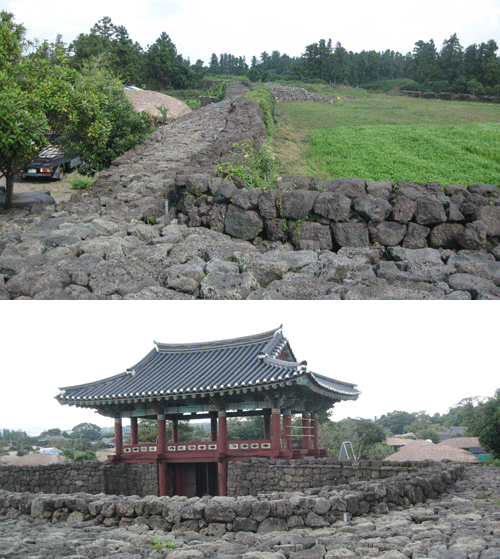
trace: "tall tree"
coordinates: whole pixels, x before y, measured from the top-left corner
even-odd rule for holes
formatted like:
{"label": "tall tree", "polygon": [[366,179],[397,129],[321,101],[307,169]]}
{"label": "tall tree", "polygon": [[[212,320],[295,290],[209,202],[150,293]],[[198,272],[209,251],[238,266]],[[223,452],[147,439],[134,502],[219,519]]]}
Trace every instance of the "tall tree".
{"label": "tall tree", "polygon": [[70,45],[69,49],[72,54],[71,62],[74,67],[81,68],[83,64],[91,59],[98,59],[102,65],[112,71],[128,85],[142,85],[145,79],[145,55],[141,46],[131,40],[125,27],[114,25],[109,17],[104,17],[93,26],[89,34],[80,34]]}
{"label": "tall tree", "polygon": [[178,55],[176,47],[168,35],[163,31],[160,36],[153,45],[149,46],[147,53],[147,67],[148,77],[151,82],[152,89],[165,88],[181,88],[188,87],[191,83],[191,77],[189,68],[180,55]]}
{"label": "tall tree", "polygon": [[419,83],[423,83],[436,80],[439,76],[437,59],[438,55],[433,39],[431,39],[428,43],[421,40],[416,43],[413,52],[413,78]]}
{"label": "tall tree", "polygon": [[440,79],[447,81],[452,85],[463,73],[464,69],[463,50],[456,33],[444,41],[439,56],[438,64],[440,75]]}

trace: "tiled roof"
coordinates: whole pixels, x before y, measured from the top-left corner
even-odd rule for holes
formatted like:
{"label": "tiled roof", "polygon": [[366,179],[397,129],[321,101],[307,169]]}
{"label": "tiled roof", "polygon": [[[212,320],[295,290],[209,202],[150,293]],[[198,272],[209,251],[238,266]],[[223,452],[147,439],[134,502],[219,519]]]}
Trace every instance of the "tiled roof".
{"label": "tiled roof", "polygon": [[155,348],[136,364],[125,372],[96,382],[63,388],[57,398],[60,404],[90,402],[104,402],[127,398],[142,399],[175,395],[198,394],[256,387],[291,381],[306,385],[335,401],[356,399],[360,393],[353,384],[339,381],[308,371],[306,362],[297,362],[288,341],[284,336],[281,328],[248,337],[212,342],[185,344],[173,344],[155,343]]}

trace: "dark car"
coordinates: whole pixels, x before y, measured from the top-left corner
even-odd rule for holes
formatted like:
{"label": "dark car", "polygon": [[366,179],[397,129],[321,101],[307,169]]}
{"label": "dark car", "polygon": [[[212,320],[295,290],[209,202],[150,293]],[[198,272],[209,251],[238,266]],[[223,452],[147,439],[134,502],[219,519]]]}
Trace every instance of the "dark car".
{"label": "dark car", "polygon": [[32,160],[23,175],[25,177],[48,177],[60,180],[64,178],[65,172],[70,171],[76,168],[80,165],[81,161],[79,157],[70,158],[65,155],[62,145],[49,145],[41,150],[36,158]]}

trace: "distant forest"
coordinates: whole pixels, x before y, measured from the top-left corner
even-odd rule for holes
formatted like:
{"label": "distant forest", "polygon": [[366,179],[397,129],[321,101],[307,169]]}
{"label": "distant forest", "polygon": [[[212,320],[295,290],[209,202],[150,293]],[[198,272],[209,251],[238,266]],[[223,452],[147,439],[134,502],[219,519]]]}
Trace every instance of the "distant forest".
{"label": "distant forest", "polygon": [[124,26],[115,26],[109,17],[105,17],[94,25],[88,34],[80,34],[69,46],[70,61],[73,66],[80,67],[88,60],[97,58],[115,72],[126,84],[158,90],[175,88],[183,89],[200,87],[206,75],[240,76],[252,81],[293,81],[340,84],[365,87],[383,80],[406,80],[405,88],[432,91],[447,91],[480,95],[500,95],[500,59],[497,55],[498,45],[494,40],[462,47],[456,33],[444,41],[439,51],[432,39],[426,42],[421,40],[416,43],[412,52],[404,54],[390,50],[379,52],[373,50],[356,53],[347,50],[338,42],[334,45],[331,39],[307,45],[301,57],[291,57],[276,50],[270,54],[264,51],[258,56],[253,56],[249,64],[244,57],[226,53],[218,55],[213,53],[207,66],[201,59],[194,63],[178,54],[175,46],[165,32],[145,50],[130,38]]}

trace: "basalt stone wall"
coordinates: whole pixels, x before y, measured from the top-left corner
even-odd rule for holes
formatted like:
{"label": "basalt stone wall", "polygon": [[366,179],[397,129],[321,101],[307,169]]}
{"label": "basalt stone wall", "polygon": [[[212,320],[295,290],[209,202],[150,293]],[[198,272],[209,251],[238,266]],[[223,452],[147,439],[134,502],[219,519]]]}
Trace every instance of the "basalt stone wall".
{"label": "basalt stone wall", "polygon": [[433,92],[425,92],[417,91],[401,90],[400,93],[408,96],[427,99],[436,99],[450,101],[462,101],[477,102],[479,101],[491,103],[500,103],[500,97],[494,96],[479,96],[468,94],[457,94],[449,92],[441,92],[437,93]]}
{"label": "basalt stone wall", "polygon": [[169,531],[192,531],[211,536],[221,536],[230,531],[244,531],[264,533],[279,530],[287,530],[303,526],[314,528],[328,527],[338,520],[371,513],[383,514],[395,509],[405,508],[437,497],[463,476],[464,466],[460,464],[434,464],[417,470],[410,475],[404,474],[385,480],[358,481],[338,486],[322,486],[301,492],[277,492],[255,496],[186,498],[188,497],[120,497],[101,494],[97,496],[81,493],[70,495],[19,493],[0,491],[0,515],[16,518],[24,515],[53,522],[65,521],[72,522],[92,521],[109,526],[147,525],[150,529]]}
{"label": "basalt stone wall", "polygon": [[156,464],[125,464],[119,465],[103,462],[86,461],[81,463],[67,464],[55,464],[43,466],[7,466],[0,468],[0,489],[8,491],[21,492],[59,494],[70,494],[82,492],[92,494],[103,493],[121,495],[158,495],[158,472]]}
{"label": "basalt stone wall", "polygon": [[192,227],[203,226],[248,242],[261,240],[291,242],[297,250],[338,250],[343,247],[400,246],[410,249],[433,248],[493,251],[500,243],[500,198],[497,185],[476,184],[465,187],[461,185],[420,184],[400,181],[393,186],[390,181],[367,181],[355,178],[346,178],[327,180],[301,176],[284,175],[271,189],[252,189],[243,184],[199,173],[188,175],[179,174],[176,178],[176,193],[172,195],[179,222]]}
{"label": "basalt stone wall", "polygon": [[251,458],[236,462],[230,462],[228,470],[228,493],[234,495],[257,495],[261,493],[306,491],[313,488],[331,486],[351,485],[360,482],[368,482],[390,478],[397,476],[415,476],[428,468],[435,469],[437,464],[430,462],[388,462],[368,460],[352,461],[341,461],[329,458],[315,459],[285,460],[270,460],[263,458]]}

